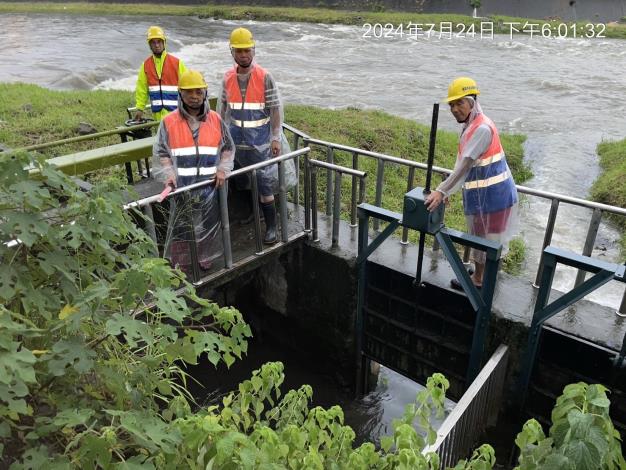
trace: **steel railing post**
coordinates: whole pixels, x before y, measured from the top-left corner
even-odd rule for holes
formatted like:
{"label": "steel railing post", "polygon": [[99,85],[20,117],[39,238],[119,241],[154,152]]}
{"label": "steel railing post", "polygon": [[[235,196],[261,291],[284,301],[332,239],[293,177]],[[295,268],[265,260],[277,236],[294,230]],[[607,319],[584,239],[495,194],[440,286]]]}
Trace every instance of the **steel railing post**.
{"label": "steel railing post", "polygon": [[[332,170],[327,169],[326,174],[326,215],[328,216],[332,215]],[[334,149],[331,147],[327,147],[327,163],[334,164]]]}
{"label": "steel railing post", "polygon": [[256,252],[254,253],[258,255],[263,253],[263,248],[261,230],[260,221],[259,198],[257,176],[257,171],[255,168],[251,173],[251,193],[252,203],[254,218],[255,240]]}
{"label": "steel railing post", "polygon": [[310,168],[311,180],[311,204],[312,240],[315,242],[319,242],[318,229],[318,200],[317,194],[318,190],[317,185],[317,169],[314,167]]}
{"label": "steel railing post", "polygon": [[335,173],[334,196],[333,209],[332,232],[332,246],[334,247],[338,245],[339,239],[340,213],[341,215],[341,184],[342,176],[341,172],[337,171]]}
{"label": "steel railing post", "polygon": [[[357,227],[357,199],[358,195],[357,193],[358,187],[357,189],[358,180],[356,175],[352,175],[351,199],[350,216],[350,227]],[[358,171],[358,153],[353,151],[352,156],[352,168]]]}
{"label": "steel railing post", "polygon": [[219,196],[220,213],[222,229],[222,239],[224,255],[224,265],[226,269],[230,269],[233,265],[231,241],[230,228],[228,209],[228,180],[219,189],[218,198]]}
{"label": "steel railing post", "polygon": [[286,194],[285,171],[283,162],[278,162],[279,184],[279,197],[280,213],[281,235],[281,242],[288,242],[288,219],[287,198]]}
{"label": "steel railing post", "polygon": [[[602,211],[596,207],[593,212],[586,238],[582,254],[585,256],[589,256],[592,254],[593,248],[596,238],[600,224],[602,216]],[[586,273],[584,270],[579,269],[576,278],[574,285],[576,287],[583,283],[585,279]]]}
{"label": "steel railing post", "polygon": [[543,243],[537,272],[534,284],[533,283],[534,288],[539,286],[539,282],[541,278],[543,270],[544,258],[544,249],[550,245],[552,238],[559,206],[559,199],[552,199],[551,204],[550,210]]}

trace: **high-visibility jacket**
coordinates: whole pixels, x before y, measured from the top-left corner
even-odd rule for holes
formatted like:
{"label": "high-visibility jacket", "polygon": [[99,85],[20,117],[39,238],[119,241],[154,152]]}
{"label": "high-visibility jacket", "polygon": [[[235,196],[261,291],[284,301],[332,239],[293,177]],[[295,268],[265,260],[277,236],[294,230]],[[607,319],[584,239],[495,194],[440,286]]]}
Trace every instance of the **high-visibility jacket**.
{"label": "high-visibility jacket", "polygon": [[242,96],[237,77],[237,65],[226,72],[224,77],[227,105],[230,109],[230,116],[229,129],[235,144],[246,144],[252,146],[269,145],[271,135],[269,110],[265,107],[265,84],[266,70],[255,64],[251,70],[245,95]]}
{"label": "high-visibility jacket", "polygon": [[179,59],[171,55],[166,55],[164,59],[161,73],[159,76],[154,60],[154,56],[148,57],[144,63],[144,69],[147,78],[149,98],[152,112],[155,113],[160,111],[164,108],[170,112],[177,108],[178,100],[178,65]]}
{"label": "high-visibility jacket", "polygon": [[210,179],[216,174],[216,166],[218,162],[218,150],[222,140],[221,119],[217,113],[209,111],[205,120],[200,122],[197,141],[194,140],[191,130],[185,118],[176,110],[165,117],[162,124],[166,127],[171,155],[175,162],[177,170],[177,186],[183,186]]}
{"label": "high-visibility jacket", "polygon": [[[135,93],[135,106],[139,109],[143,110],[148,103],[152,105],[149,87],[154,85],[154,76],[152,85],[148,83],[148,71],[156,72],[156,85],[158,85],[158,77],[163,77],[163,73],[166,63],[168,66],[172,59],[175,59],[178,63],[177,73],[174,85],[176,85],[176,97],[178,94],[177,90],[178,78],[186,71],[186,67],[182,60],[175,57],[164,51],[160,57],[151,56],[143,62],[138,72]],[[175,97],[173,103],[170,102],[171,94],[168,98],[170,106],[167,108],[161,106],[160,110],[155,112],[152,107],[152,117],[157,120],[162,120],[170,111],[171,104],[175,110],[177,102]],[[171,86],[171,84],[166,85]]]}
{"label": "high-visibility jacket", "polygon": [[465,215],[471,215],[496,212],[512,206],[516,203],[518,199],[515,184],[506,160],[496,127],[490,119],[481,113],[472,121],[461,137],[458,152],[458,158],[462,157],[464,147],[479,126],[485,124],[489,126],[492,132],[492,139],[487,149],[475,162],[467,177],[463,186],[463,203]]}

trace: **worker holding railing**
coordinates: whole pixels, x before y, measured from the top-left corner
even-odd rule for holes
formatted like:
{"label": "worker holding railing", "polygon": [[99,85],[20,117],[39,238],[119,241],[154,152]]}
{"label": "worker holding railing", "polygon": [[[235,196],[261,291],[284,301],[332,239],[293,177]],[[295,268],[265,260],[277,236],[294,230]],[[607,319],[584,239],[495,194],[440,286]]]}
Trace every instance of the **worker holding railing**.
{"label": "worker holding railing", "polygon": [[207,85],[201,73],[194,70],[188,70],[180,76],[179,87],[178,109],[166,116],[160,124],[153,149],[154,165],[153,173],[155,178],[163,182],[168,190],[206,181],[213,180],[210,184],[170,197],[169,220],[165,244],[164,255],[173,265],[190,274],[197,259],[199,268],[206,271],[210,269],[213,260],[221,255],[220,232],[221,224],[217,189],[224,185],[226,179],[233,167],[235,147],[228,128],[217,113],[210,110],[207,95]]}

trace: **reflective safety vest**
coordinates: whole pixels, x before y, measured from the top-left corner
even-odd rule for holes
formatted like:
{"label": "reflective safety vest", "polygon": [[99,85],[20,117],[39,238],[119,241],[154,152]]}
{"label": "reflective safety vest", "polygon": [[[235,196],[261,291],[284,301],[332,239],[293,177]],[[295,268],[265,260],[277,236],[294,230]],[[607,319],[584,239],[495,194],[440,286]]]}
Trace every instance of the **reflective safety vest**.
{"label": "reflective safety vest", "polygon": [[218,151],[222,138],[221,119],[217,113],[210,110],[204,121],[199,124],[197,143],[194,139],[191,130],[185,118],[177,110],[165,117],[163,121],[167,131],[171,156],[176,159],[177,175],[177,183],[179,187],[210,179],[216,174],[216,166],[218,162]]}
{"label": "reflective safety vest", "polygon": [[471,123],[461,137],[458,150],[458,159],[463,153],[464,147],[481,124],[485,124],[489,126],[492,132],[492,140],[486,151],[476,160],[463,185],[463,203],[465,215],[496,212],[512,206],[518,201],[516,188],[500,141],[498,132],[493,122],[481,112]]}
{"label": "reflective safety vest", "polygon": [[168,54],[164,58],[161,75],[159,78],[153,56],[148,57],[144,63],[144,71],[146,75],[148,86],[148,91],[152,112],[156,113],[164,109],[171,111],[176,110],[178,103],[178,85],[179,59]]}
{"label": "reflective safety vest", "polygon": [[226,72],[224,76],[227,104],[230,109],[230,118],[229,129],[235,144],[246,144],[252,146],[268,145],[270,141],[270,115],[265,106],[265,79],[267,72],[260,66],[254,65],[250,74],[245,96],[242,96],[237,77],[237,66]]}

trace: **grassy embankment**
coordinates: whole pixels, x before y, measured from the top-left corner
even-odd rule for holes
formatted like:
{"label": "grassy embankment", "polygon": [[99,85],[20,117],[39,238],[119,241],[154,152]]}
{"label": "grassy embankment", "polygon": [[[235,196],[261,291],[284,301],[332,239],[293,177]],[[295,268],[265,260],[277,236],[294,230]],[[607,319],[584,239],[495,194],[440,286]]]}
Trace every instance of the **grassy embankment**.
{"label": "grassy embankment", "polygon": [[[125,108],[132,103],[132,93],[123,91],[52,91],[34,85],[18,84],[0,84],[0,142],[14,148],[77,136],[76,129],[80,121],[89,122],[99,131],[111,129],[119,125],[126,119]],[[290,105],[286,107],[286,122],[319,139],[425,162],[428,150],[429,127],[379,111],[364,111],[356,109],[331,110],[308,106]],[[385,171],[383,207],[401,212],[402,196],[406,190],[408,169],[394,165],[387,165]],[[519,184],[532,175],[523,162],[523,136],[504,134],[502,139],[510,166]],[[458,139],[454,132],[438,131],[435,164],[447,168],[453,168]],[[41,151],[46,158],[120,142],[116,135],[98,140],[71,144]],[[460,196],[455,196],[446,212],[446,225],[460,229],[465,229]],[[374,202],[376,163],[372,158],[360,157],[360,169],[368,173],[366,201]],[[507,269],[513,273],[524,258],[524,243],[518,240],[512,246]],[[343,178],[344,214],[348,218],[350,178]],[[351,166],[351,155],[337,152],[336,163]],[[415,185],[424,185],[424,174],[417,171]],[[324,201],[324,178],[320,178],[320,204]],[[325,153],[317,147],[313,158],[325,159]]]}
{"label": "grassy embankment", "polygon": [[[594,200],[619,207],[626,208],[626,139],[612,142],[603,142],[598,145],[597,150],[600,160],[600,166],[604,171],[594,183],[591,190],[591,196]],[[608,217],[614,222],[622,233],[621,242],[622,253],[626,256],[626,217],[620,216]]]}
{"label": "grassy embankment", "polygon": [[[192,5],[131,4],[117,3],[112,4],[77,2],[58,3],[36,2],[2,2],[0,6],[0,13],[51,13],[107,15],[118,14],[129,15],[190,16],[210,17],[218,19],[299,22],[358,25],[369,23],[391,24],[397,27],[402,24],[406,27],[410,23],[439,25],[443,22],[451,22],[455,27],[454,32],[460,32],[463,27],[456,25],[474,26],[476,35],[480,36],[480,22],[492,22],[494,33],[510,34],[511,26],[505,23],[519,23],[517,27],[522,33],[529,32],[528,27],[525,32],[523,26],[526,22],[541,26],[547,22],[552,26],[552,36],[557,36],[560,20],[546,20],[512,17],[497,15],[477,19],[470,16],[451,14],[421,14],[410,12],[372,11],[348,11],[323,8],[311,8],[211,5]],[[611,38],[626,38],[626,25],[622,24],[606,25],[605,36]],[[587,21],[577,22],[577,35],[582,31],[592,34],[591,30],[586,29]],[[562,34],[568,37],[572,37],[572,29]],[[534,35],[542,35],[535,28]]]}

